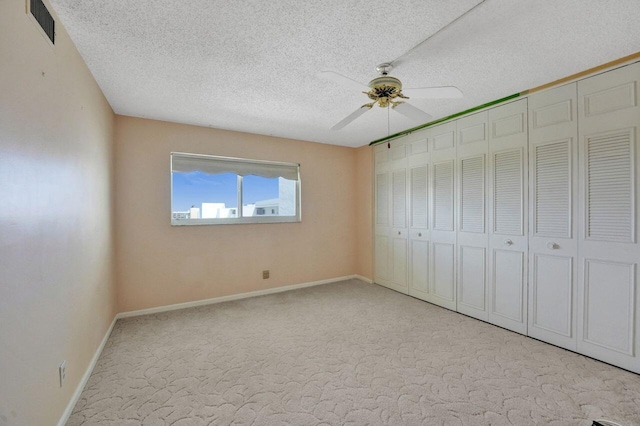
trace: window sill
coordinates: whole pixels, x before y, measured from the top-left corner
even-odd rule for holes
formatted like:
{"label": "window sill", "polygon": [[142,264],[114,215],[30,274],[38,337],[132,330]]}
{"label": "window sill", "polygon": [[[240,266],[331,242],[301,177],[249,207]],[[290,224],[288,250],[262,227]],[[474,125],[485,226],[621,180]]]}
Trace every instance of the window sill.
{"label": "window sill", "polygon": [[278,223],[296,223],[301,222],[301,218],[294,216],[268,216],[264,217],[229,218],[215,219],[191,219],[179,220],[171,219],[171,226],[189,226],[212,225],[246,224]]}

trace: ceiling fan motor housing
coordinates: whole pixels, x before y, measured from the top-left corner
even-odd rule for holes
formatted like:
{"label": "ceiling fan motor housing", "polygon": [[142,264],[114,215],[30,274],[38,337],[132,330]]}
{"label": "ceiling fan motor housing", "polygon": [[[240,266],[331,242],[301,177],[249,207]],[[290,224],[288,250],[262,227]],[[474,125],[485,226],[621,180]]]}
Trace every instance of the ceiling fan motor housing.
{"label": "ceiling fan motor housing", "polygon": [[402,85],[399,79],[387,75],[383,75],[370,81],[368,85],[371,89],[367,94],[369,98],[377,102],[379,106],[383,108],[387,107],[389,103],[393,103],[391,100],[397,97],[405,98],[402,94]]}
{"label": "ceiling fan motor housing", "polygon": [[399,79],[388,75],[384,75],[379,77],[375,78],[369,82],[368,86],[373,90],[375,90],[384,87],[384,86],[395,89],[396,92],[400,92],[402,89],[402,84]]}

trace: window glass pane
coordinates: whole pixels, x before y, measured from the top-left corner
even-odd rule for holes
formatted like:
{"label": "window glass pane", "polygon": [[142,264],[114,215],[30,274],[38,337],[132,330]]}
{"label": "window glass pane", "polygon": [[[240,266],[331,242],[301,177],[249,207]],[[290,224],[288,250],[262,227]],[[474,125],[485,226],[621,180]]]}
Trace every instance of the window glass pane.
{"label": "window glass pane", "polygon": [[172,218],[176,220],[238,217],[237,210],[238,206],[237,175],[232,173],[208,174],[197,171],[190,172],[172,172],[173,191],[172,198]]}
{"label": "window glass pane", "polygon": [[243,217],[282,216],[296,216],[296,181],[283,178],[268,178],[252,175],[248,175],[243,178],[242,188],[243,194]]}
{"label": "window glass pane", "polygon": [[300,222],[299,199],[300,177],[299,164],[214,156],[201,154],[171,153],[171,174],[172,180],[171,225],[201,225],[257,223]]}

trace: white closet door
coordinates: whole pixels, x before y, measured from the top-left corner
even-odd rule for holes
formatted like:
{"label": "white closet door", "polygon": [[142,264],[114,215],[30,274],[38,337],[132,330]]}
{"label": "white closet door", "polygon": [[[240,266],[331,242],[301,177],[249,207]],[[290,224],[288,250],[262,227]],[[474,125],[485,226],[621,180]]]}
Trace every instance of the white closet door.
{"label": "white closet door", "polygon": [[429,249],[430,241],[428,201],[429,197],[429,165],[430,161],[429,142],[429,130],[424,130],[407,135],[408,161],[407,171],[408,175],[409,211],[409,275],[409,286],[408,290],[410,295],[428,301],[429,293]]}
{"label": "white closet door", "polygon": [[432,150],[431,155],[431,239],[430,262],[430,293],[427,300],[435,304],[454,310],[456,309],[456,242],[455,219],[456,155],[456,121],[437,126],[431,129]]}
{"label": "white closet door", "polygon": [[391,251],[391,186],[389,154],[389,150],[386,145],[377,145],[374,151],[374,167],[375,171],[374,192],[374,281],[379,284],[386,286],[390,286],[392,276]]}
{"label": "white closet door", "polygon": [[391,245],[390,249],[391,253],[391,281],[388,286],[397,291],[408,294],[408,217],[407,176],[407,146],[405,142],[405,138],[391,141],[391,146],[389,152],[391,195],[391,233],[390,237]]}
{"label": "white closet door", "polygon": [[529,218],[529,336],[572,350],[576,351],[577,234],[577,147],[577,84],[573,83],[529,96],[529,132],[530,198],[531,214]]}
{"label": "white closet door", "polygon": [[527,334],[527,284],[527,263],[528,243],[525,214],[528,208],[527,191],[527,100],[523,99],[489,110],[489,167],[489,215],[490,223],[489,250],[489,322],[520,333]]}
{"label": "white closet door", "polygon": [[457,282],[457,311],[484,321],[488,320],[487,264],[488,260],[488,234],[486,224],[487,172],[487,164],[489,148],[488,131],[488,111],[458,119],[457,124],[458,145],[457,150],[458,187],[457,194],[458,201],[457,228],[458,267]]}
{"label": "white closet door", "polygon": [[638,138],[640,115],[638,88],[640,77],[640,64],[634,64],[578,82],[580,196],[578,306],[578,351],[640,374],[640,327],[638,279],[638,264],[640,260],[640,247],[638,231],[638,206],[640,179],[638,168],[640,153]]}

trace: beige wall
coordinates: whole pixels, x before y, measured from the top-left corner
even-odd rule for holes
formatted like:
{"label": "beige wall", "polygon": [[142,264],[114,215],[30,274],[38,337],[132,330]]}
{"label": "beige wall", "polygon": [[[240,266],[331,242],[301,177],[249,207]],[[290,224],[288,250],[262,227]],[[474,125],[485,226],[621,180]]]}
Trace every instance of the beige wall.
{"label": "beige wall", "polygon": [[[372,200],[372,159],[369,147],[356,149],[119,116],[115,116],[60,22],[56,20],[57,46],[51,47],[25,12],[24,0],[0,0],[0,198],[3,202],[0,211],[0,425],[54,425],[62,415],[116,313],[356,274],[372,278],[371,206]],[[303,223],[170,227],[169,152],[182,151],[301,163]],[[67,361],[67,378],[63,389],[58,386],[58,364]],[[270,280],[260,278],[263,268],[272,271]]]}
{"label": "beige wall", "polygon": [[[112,201],[112,167],[113,113],[63,27],[57,22],[57,40],[55,48],[51,47],[26,15],[24,0],[0,0],[0,199],[2,203],[0,207],[0,425],[52,425],[60,418],[116,312],[115,286],[112,277],[113,228]],[[62,390],[58,384],[58,364],[67,360],[67,380]]]}
{"label": "beige wall", "polygon": [[[358,210],[362,202],[360,192],[370,192],[370,188],[360,189],[366,183],[358,176],[357,165],[369,161],[356,149],[128,117],[116,116],[116,178],[117,274],[119,305],[121,312],[216,297],[355,274],[359,269],[361,244],[358,240],[358,232],[363,227]],[[301,163],[302,223],[193,226],[170,227],[170,183],[169,160],[171,151],[208,154]],[[271,278],[263,281],[261,272],[266,269],[270,270]],[[363,272],[367,269],[366,262],[362,262]]]}

